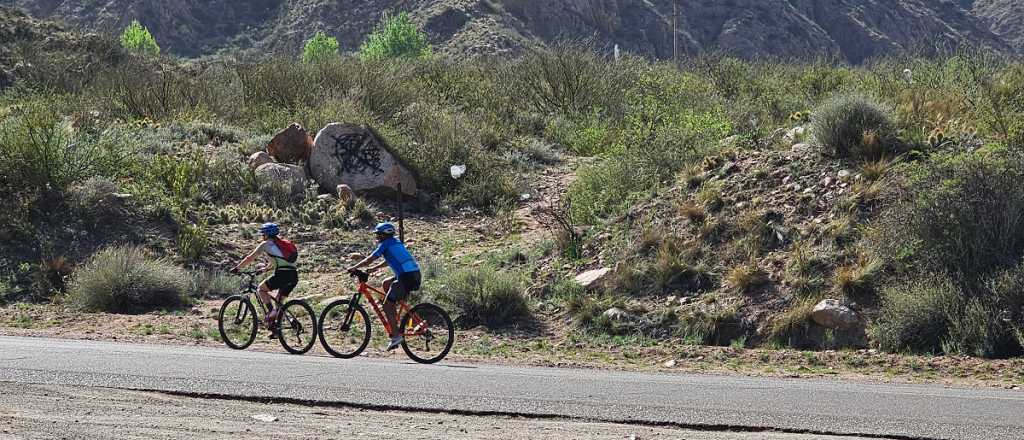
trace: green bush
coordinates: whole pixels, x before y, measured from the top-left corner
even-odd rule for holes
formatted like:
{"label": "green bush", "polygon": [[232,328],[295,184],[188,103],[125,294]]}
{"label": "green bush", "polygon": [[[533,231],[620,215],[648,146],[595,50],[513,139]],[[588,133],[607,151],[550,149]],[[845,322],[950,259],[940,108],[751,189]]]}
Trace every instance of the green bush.
{"label": "green bush", "polygon": [[150,258],[140,247],[118,245],[106,248],[96,253],[83,265],[76,270],[70,284],[68,298],[71,304],[85,311],[120,313],[141,313],[158,309],[178,307],[187,303],[190,278],[185,271],[166,260]]}
{"label": "green bush", "polygon": [[62,192],[70,185],[77,183],[91,176],[115,174],[130,156],[116,141],[86,134],[76,133],[57,111],[61,102],[48,103],[37,99],[24,104],[0,123],[0,183],[10,191]]}
{"label": "green bush", "polygon": [[177,240],[177,244],[180,252],[183,258],[188,261],[193,262],[199,261],[206,251],[209,246],[210,241],[205,224],[194,224],[190,223],[181,226],[178,233]]}
{"label": "green bush", "polygon": [[121,35],[121,42],[123,47],[128,50],[142,55],[153,56],[157,56],[160,52],[160,48],[155,39],[147,28],[139,23],[139,21],[134,20],[129,26],[125,28]]}
{"label": "green bush", "polygon": [[1024,257],[1024,218],[1018,214],[1024,211],[1024,188],[1020,184],[1024,179],[1024,152],[1017,150],[999,150],[941,156],[918,172],[919,178],[907,183],[913,186],[915,196],[901,204],[893,217],[904,219],[904,224],[892,224],[893,235],[908,248],[914,249],[920,260],[934,269],[947,272],[969,281],[1003,269],[1012,267]]}
{"label": "green bush", "polygon": [[337,39],[322,32],[317,32],[313,37],[305,43],[302,54],[302,61],[307,64],[322,63],[338,59],[339,57],[339,44]]}
{"label": "green bush", "polygon": [[361,47],[359,53],[360,58],[366,61],[373,61],[396,58],[417,58],[430,56],[432,51],[425,35],[412,21],[408,13],[403,12],[395,16],[385,16]]}
{"label": "green bush", "polygon": [[834,98],[812,112],[811,130],[817,140],[835,156],[860,160],[869,160],[894,155],[898,149],[898,142],[895,123],[881,106],[861,96],[855,95],[847,95]]}
{"label": "green bush", "polygon": [[440,301],[453,307],[456,315],[461,326],[466,327],[482,324],[491,327],[498,327],[516,323],[530,316],[530,310],[523,292],[524,283],[520,276],[510,273],[487,268],[457,270],[442,275],[436,296]]}
{"label": "green bush", "polygon": [[942,276],[928,276],[908,283],[888,286],[881,291],[882,305],[880,314],[873,323],[870,332],[872,339],[884,350],[892,352],[908,352],[941,353],[943,341],[948,337],[947,313],[957,300],[959,288],[950,278]]}

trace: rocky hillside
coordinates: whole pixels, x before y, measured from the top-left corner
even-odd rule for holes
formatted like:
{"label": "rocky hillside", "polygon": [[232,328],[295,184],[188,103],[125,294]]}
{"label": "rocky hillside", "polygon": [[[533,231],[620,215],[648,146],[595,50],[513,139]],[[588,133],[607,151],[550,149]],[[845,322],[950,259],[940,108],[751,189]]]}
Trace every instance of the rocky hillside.
{"label": "rocky hillside", "polygon": [[1024,22],[1022,18],[1024,14],[1024,3],[1016,0],[971,0],[972,12],[990,25],[992,30],[1011,44],[1018,53],[1024,51]]}
{"label": "rocky hillside", "polygon": [[[337,35],[345,50],[355,50],[385,11],[407,10],[426,29],[438,52],[457,55],[510,53],[535,44],[564,39],[592,39],[599,46],[609,48],[616,44],[628,51],[662,59],[673,57],[673,6],[670,0],[589,1],[495,0],[324,0],[251,0],[244,9],[227,0],[179,0],[160,2],[142,2],[123,0],[0,0],[0,5],[20,6],[36,16],[57,18],[89,30],[117,30],[136,18],[149,26],[160,43],[172,53],[192,57],[241,48],[256,53],[276,52],[291,54],[318,29]],[[1006,51],[1023,49],[1024,39],[1019,21],[1024,8],[1015,0],[733,0],[729,1],[677,0],[678,33],[675,39],[682,54],[722,51],[747,57],[768,56],[791,58],[838,57],[856,63],[874,55],[908,49],[954,47],[966,41]]]}

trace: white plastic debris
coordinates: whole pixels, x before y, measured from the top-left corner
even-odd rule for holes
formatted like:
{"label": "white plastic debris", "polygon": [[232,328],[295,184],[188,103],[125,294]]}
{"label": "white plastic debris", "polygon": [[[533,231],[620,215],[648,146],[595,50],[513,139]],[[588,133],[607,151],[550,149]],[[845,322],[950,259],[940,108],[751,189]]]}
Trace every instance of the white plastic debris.
{"label": "white plastic debris", "polygon": [[466,165],[452,165],[450,171],[451,175],[453,179],[458,179],[464,175],[467,169]]}
{"label": "white plastic debris", "polygon": [[277,421],[278,419],[277,417],[267,414],[257,414],[252,416],[252,418],[262,422],[271,423]]}

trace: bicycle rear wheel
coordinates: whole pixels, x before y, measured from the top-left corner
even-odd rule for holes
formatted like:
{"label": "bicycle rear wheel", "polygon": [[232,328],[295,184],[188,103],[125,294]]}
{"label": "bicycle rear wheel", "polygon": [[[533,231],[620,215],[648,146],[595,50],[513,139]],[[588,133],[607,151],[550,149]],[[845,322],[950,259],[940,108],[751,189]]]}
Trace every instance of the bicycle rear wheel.
{"label": "bicycle rear wheel", "polygon": [[277,317],[278,333],[278,338],[282,346],[291,354],[303,354],[309,351],[316,342],[317,325],[315,312],[309,304],[301,300],[293,300],[286,303]]}
{"label": "bicycle rear wheel", "polygon": [[231,348],[238,350],[244,349],[251,345],[256,338],[257,328],[257,317],[255,308],[247,296],[231,296],[225,300],[219,312],[218,327],[222,340]]}
{"label": "bicycle rear wheel", "polygon": [[369,343],[371,336],[371,328],[367,313],[361,305],[345,300],[340,300],[332,303],[323,310],[319,319],[319,337],[322,345],[327,352],[336,357],[346,359],[354,358],[363,352]]}
{"label": "bicycle rear wheel", "polygon": [[422,303],[414,307],[402,317],[400,326],[404,339],[401,347],[410,358],[419,363],[430,364],[440,361],[448,354],[453,345],[455,337],[453,323],[446,311],[438,306],[427,303]]}

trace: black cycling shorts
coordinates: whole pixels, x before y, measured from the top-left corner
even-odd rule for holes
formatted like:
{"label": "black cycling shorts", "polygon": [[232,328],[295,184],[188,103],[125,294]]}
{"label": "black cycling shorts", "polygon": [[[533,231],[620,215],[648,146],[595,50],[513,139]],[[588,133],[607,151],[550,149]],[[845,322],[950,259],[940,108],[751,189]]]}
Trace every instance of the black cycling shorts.
{"label": "black cycling shorts", "polygon": [[276,270],[273,275],[264,282],[270,290],[277,290],[280,296],[287,296],[295,289],[298,283],[298,272],[295,270]]}
{"label": "black cycling shorts", "polygon": [[405,273],[394,279],[388,292],[387,299],[388,302],[396,302],[404,300],[410,292],[413,292],[419,290],[421,286],[421,273],[418,271]]}

